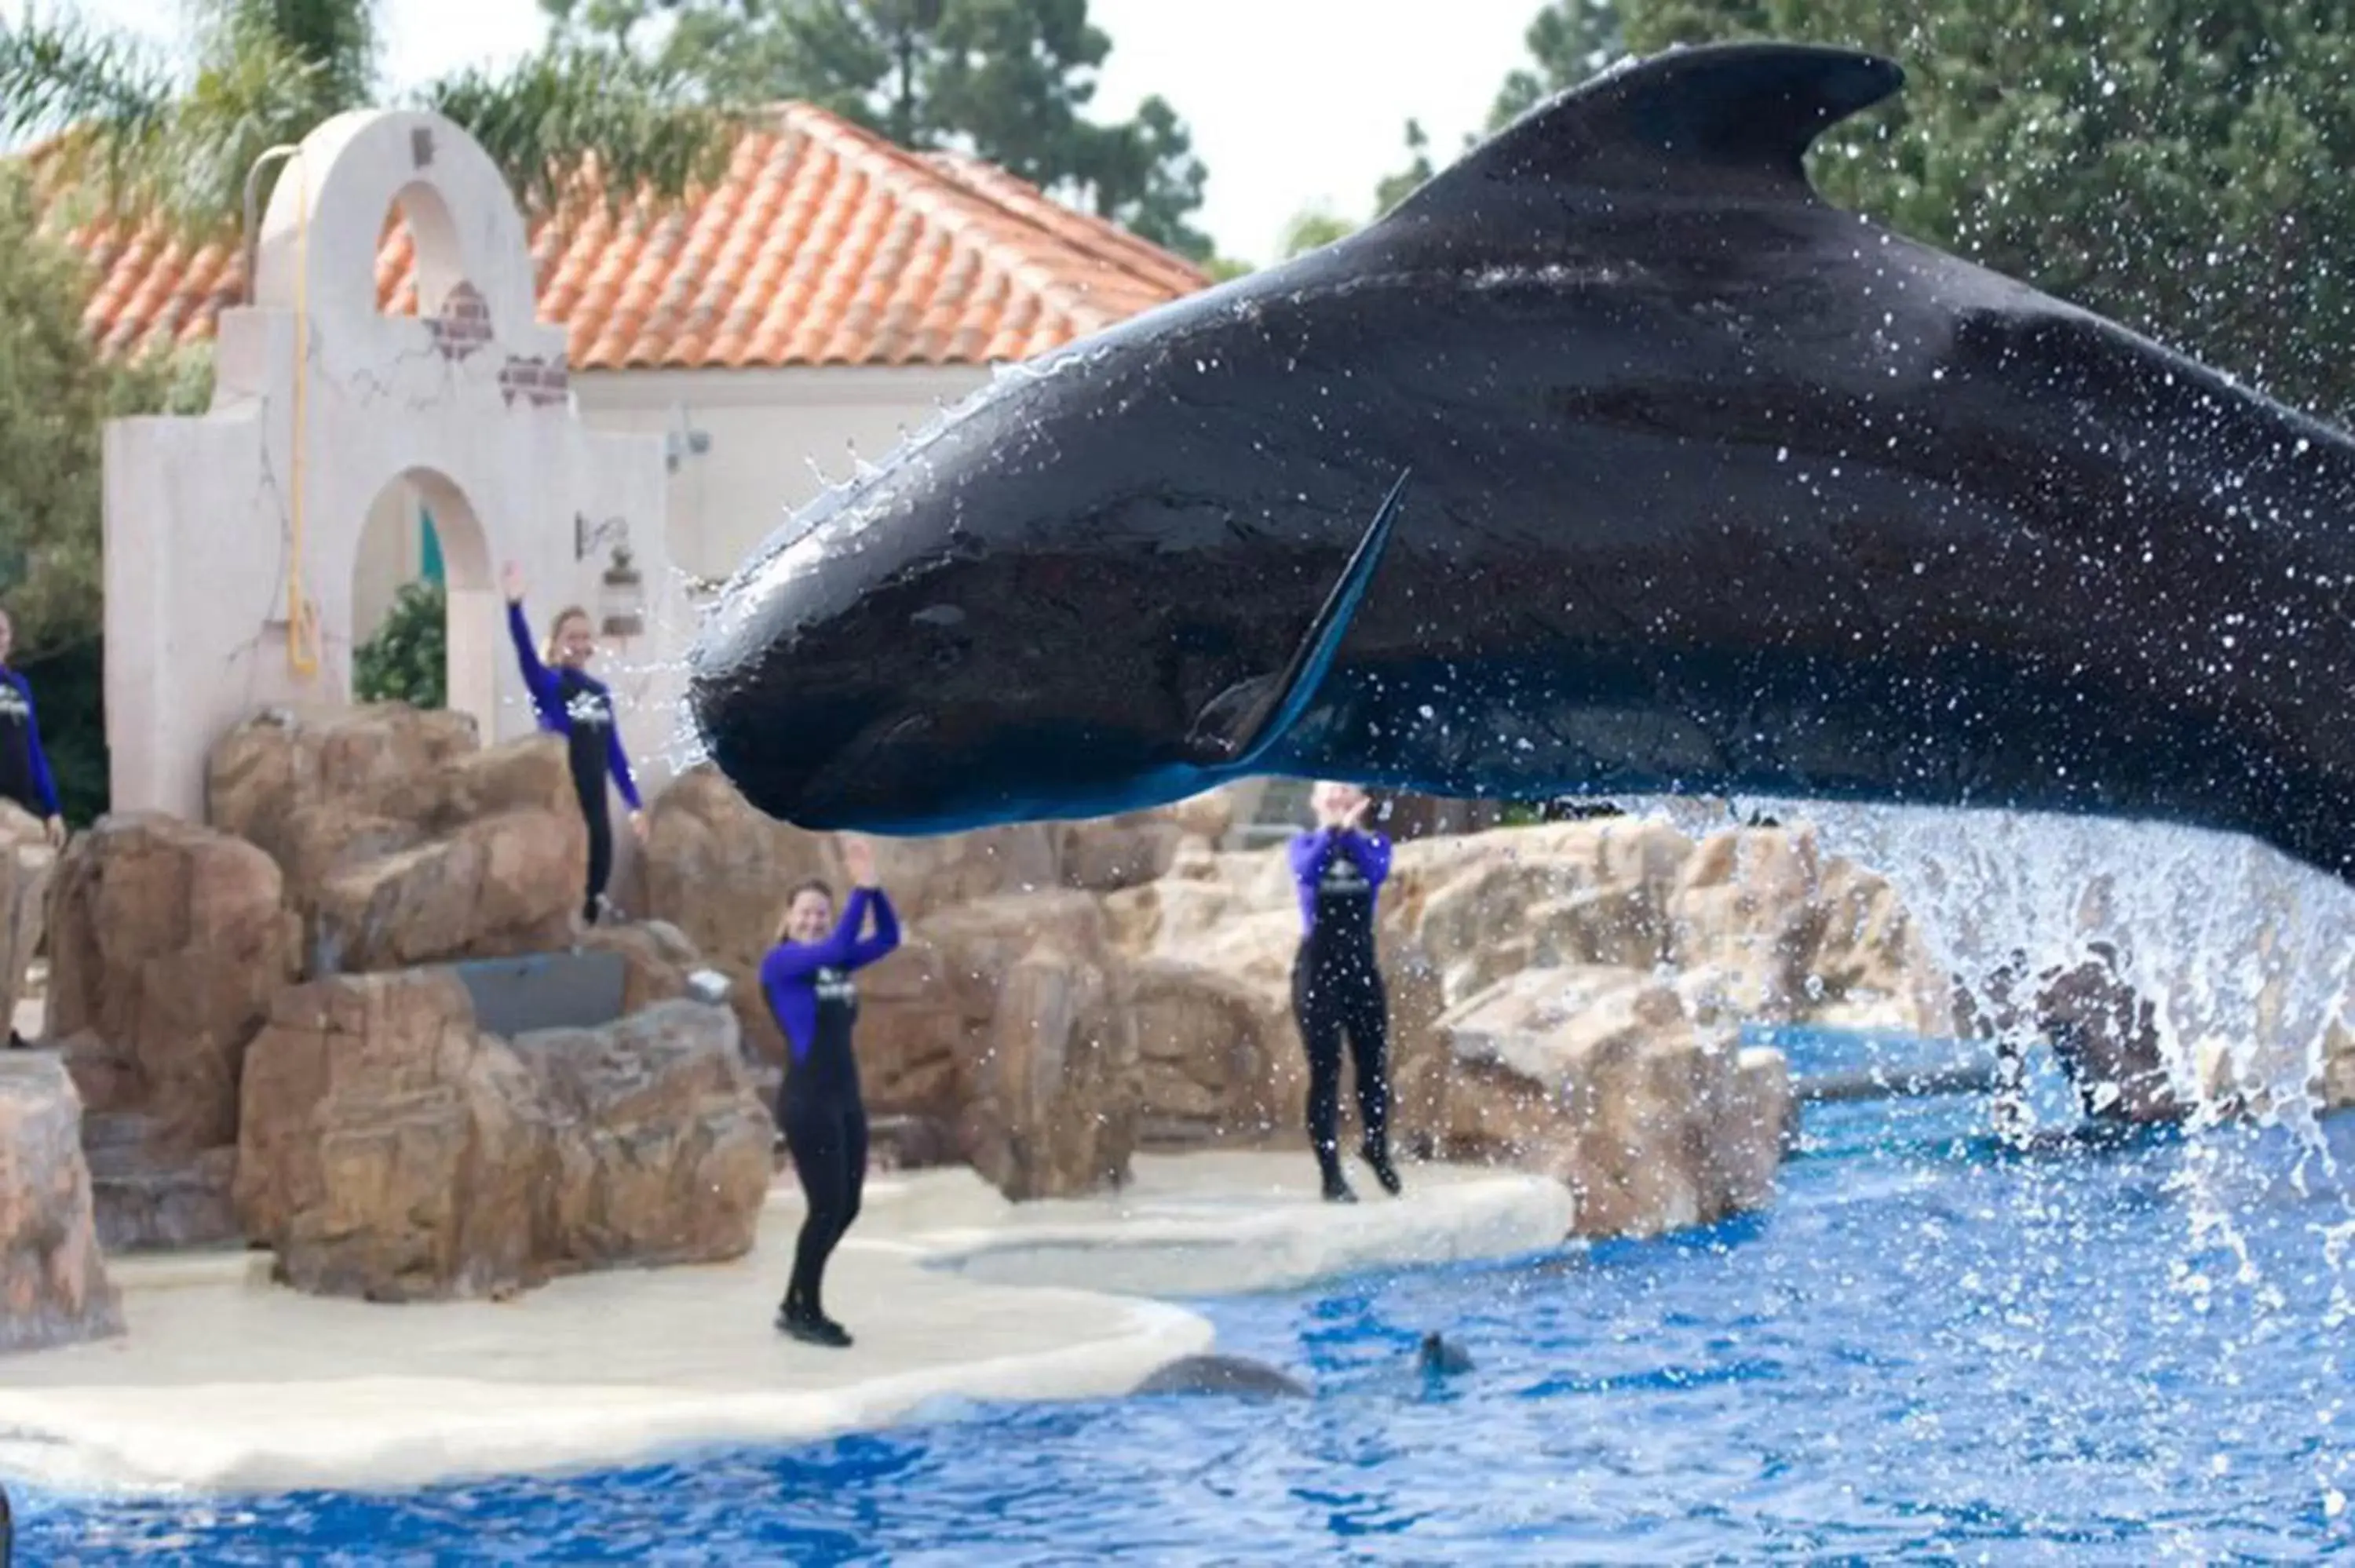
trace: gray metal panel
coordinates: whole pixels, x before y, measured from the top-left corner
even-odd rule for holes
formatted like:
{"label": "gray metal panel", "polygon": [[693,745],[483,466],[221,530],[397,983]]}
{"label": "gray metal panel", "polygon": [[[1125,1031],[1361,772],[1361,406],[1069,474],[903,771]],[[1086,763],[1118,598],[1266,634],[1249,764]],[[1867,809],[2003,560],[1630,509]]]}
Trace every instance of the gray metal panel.
{"label": "gray metal panel", "polygon": [[474,1003],[478,1027],[488,1033],[506,1037],[536,1030],[597,1027],[621,1017],[626,980],[624,957],[612,950],[589,950],[464,961],[448,966],[467,988]]}

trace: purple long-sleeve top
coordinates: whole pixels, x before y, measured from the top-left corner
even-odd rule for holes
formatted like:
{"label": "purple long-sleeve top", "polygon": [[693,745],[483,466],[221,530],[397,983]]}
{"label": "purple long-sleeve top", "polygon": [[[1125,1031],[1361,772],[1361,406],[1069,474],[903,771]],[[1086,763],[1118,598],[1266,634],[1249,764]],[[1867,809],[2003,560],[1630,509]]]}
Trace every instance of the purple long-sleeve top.
{"label": "purple long-sleeve top", "polygon": [[22,799],[27,805],[37,805],[44,817],[59,816],[59,807],[53,775],[42,744],[37,716],[29,682],[16,670],[0,666],[0,679],[7,689],[0,692],[0,790]]}
{"label": "purple long-sleeve top", "polygon": [[[815,943],[780,942],[765,955],[759,972],[764,994],[785,1038],[794,1061],[805,1057],[815,1034],[817,1013],[815,978],[821,969],[857,970],[890,953],[900,942],[900,927],[889,898],[879,888],[854,887],[832,934]],[[859,934],[870,906],[875,917],[875,934],[863,938]]]}
{"label": "purple long-sleeve top", "polygon": [[1289,844],[1290,863],[1301,908],[1305,932],[1314,931],[1317,885],[1328,863],[1337,853],[1346,854],[1363,874],[1376,896],[1387,875],[1391,860],[1391,844],[1381,832],[1327,827],[1297,833]]}
{"label": "purple long-sleeve top", "polygon": [[[540,729],[571,738],[572,726],[561,677],[543,663],[520,602],[510,600],[508,620],[523,676],[530,692]],[[611,775],[632,811],[641,810],[641,801],[621,737],[608,687],[585,673],[576,670],[568,673],[602,702],[608,717],[606,759]]]}

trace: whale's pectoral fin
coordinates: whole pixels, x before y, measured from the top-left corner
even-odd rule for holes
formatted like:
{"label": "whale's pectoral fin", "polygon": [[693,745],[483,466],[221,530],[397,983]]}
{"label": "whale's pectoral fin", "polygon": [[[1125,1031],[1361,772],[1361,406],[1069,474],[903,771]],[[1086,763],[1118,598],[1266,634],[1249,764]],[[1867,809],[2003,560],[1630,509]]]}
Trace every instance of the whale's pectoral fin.
{"label": "whale's pectoral fin", "polygon": [[1198,768],[1232,772],[1248,768],[1283,736],[1304,712],[1337,656],[1353,616],[1371,581],[1392,529],[1411,470],[1402,471],[1387,494],[1333,588],[1284,668],[1274,675],[1255,677],[1228,689],[1211,701],[1197,718],[1184,744],[1184,761]]}
{"label": "whale's pectoral fin", "polygon": [[1890,59],[1849,49],[1775,42],[1675,48],[1615,68],[1536,107],[1424,185],[1381,221],[1387,226],[1495,212],[1498,187],[1533,184],[1568,188],[1744,189],[1785,199],[1816,199],[1803,165],[1807,148],[1827,128],[1887,98],[1903,84],[1903,70]]}

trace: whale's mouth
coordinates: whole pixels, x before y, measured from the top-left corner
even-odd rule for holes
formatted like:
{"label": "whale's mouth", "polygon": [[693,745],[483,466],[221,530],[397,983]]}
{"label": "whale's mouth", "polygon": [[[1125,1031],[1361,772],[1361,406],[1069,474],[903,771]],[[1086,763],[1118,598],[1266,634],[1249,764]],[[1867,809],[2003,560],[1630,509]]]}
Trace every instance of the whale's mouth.
{"label": "whale's mouth", "polygon": [[806,830],[931,836],[1025,821],[1106,815],[1194,792],[1191,770],[1170,760],[1171,746],[1113,725],[1018,718],[1002,712],[959,709],[899,713],[876,721],[806,774],[785,818]]}
{"label": "whale's mouth", "polygon": [[921,802],[940,793],[939,771],[947,753],[937,744],[939,724],[927,713],[889,714],[864,727],[812,768],[798,787],[792,821],[816,831],[856,826],[877,809],[922,809]]}

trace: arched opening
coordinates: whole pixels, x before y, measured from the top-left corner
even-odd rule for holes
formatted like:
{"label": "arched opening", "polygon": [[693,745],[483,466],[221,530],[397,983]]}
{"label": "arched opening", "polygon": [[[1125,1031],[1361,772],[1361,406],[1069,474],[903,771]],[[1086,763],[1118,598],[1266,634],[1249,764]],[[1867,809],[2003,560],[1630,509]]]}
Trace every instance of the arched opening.
{"label": "arched opening", "polygon": [[421,706],[442,706],[473,715],[485,744],[494,737],[500,609],[485,536],[470,503],[448,478],[430,469],[411,469],[387,484],[369,507],[354,555],[352,598],[354,697],[358,701],[400,700]]}
{"label": "arched opening", "polygon": [[493,330],[486,300],[464,273],[464,255],[446,198],[432,183],[416,179],[396,191],[386,213],[378,252],[377,301],[382,313],[422,318],[428,324],[439,351],[453,358],[464,358],[490,341]]}

